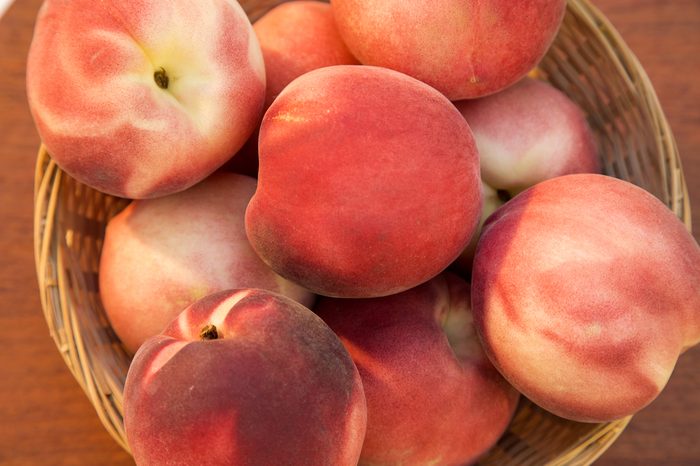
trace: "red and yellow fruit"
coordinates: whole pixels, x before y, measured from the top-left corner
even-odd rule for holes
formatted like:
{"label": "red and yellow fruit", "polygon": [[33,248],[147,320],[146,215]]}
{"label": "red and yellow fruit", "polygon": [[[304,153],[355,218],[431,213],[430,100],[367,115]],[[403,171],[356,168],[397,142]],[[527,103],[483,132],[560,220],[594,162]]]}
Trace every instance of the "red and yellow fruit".
{"label": "red and yellow fruit", "polygon": [[455,107],[441,94],[424,83],[392,70],[363,66],[334,66],[312,71],[295,80],[279,95],[265,115],[260,132],[260,164],[258,188],[246,211],[246,228],[251,243],[262,259],[281,275],[319,294],[347,297],[368,297],[397,293],[429,280],[450,264],[467,244],[476,226],[481,208],[481,198],[478,155],[469,127]]}
{"label": "red and yellow fruit", "polygon": [[156,2],[140,0],[113,2],[96,2],[84,0],[46,0],[37,20],[27,65],[27,91],[30,108],[43,143],[61,168],[80,181],[105,193],[128,198],[153,198],[183,190],[204,179],[238,151],[259,122],[264,102],[265,80],[262,53],[250,23],[239,3],[225,0],[182,0],[175,2]]}
{"label": "red and yellow fruit", "polygon": [[334,15],[341,35],[350,50],[363,64],[387,67],[406,73],[429,84],[442,92],[451,100],[481,97],[502,90],[520,80],[538,63],[550,46],[560,26],[566,7],[565,0],[495,0],[475,1],[449,0],[441,2],[406,0],[331,0]]}
{"label": "red and yellow fruit", "polygon": [[244,217],[245,209],[256,188],[255,180],[242,175],[222,173],[210,177],[197,185],[182,192],[156,199],[135,201],[108,222],[100,262],[99,279],[101,300],[113,328],[129,352],[134,353],[147,338],[157,334],[188,305],[209,294],[231,288],[259,288],[281,293],[307,306],[313,305],[313,294],[276,274],[262,262],[252,249],[245,234]]}
{"label": "red and yellow fruit", "polygon": [[366,405],[359,374],[348,354],[336,336],[319,318],[306,308],[280,295],[259,290],[231,290],[208,296],[188,307],[162,333],[148,340],[135,355],[127,376],[124,392],[124,419],[126,434],[135,462],[140,465],[183,465],[214,464],[262,466],[296,465],[301,466],[356,466],[366,427]]}
{"label": "red and yellow fruit", "polygon": [[486,221],[476,253],[473,271],[472,300],[476,326],[489,357],[507,380],[532,401],[560,416],[579,421],[604,422],[633,414],[655,399],[665,385],[681,352],[700,341],[700,248],[682,224],[667,207],[649,193],[628,182],[601,175],[581,174],[550,179],[525,191],[500,208]]}
{"label": "red and yellow fruit", "polygon": [[455,465],[471,462],[490,448],[502,434],[509,422],[517,404],[518,394],[500,375],[486,357],[473,327],[468,284],[454,275],[443,274],[425,284],[396,295],[370,299],[320,298],[315,310],[338,335],[352,357],[362,378],[368,405],[367,432],[359,464],[379,466],[423,466],[428,464]]}

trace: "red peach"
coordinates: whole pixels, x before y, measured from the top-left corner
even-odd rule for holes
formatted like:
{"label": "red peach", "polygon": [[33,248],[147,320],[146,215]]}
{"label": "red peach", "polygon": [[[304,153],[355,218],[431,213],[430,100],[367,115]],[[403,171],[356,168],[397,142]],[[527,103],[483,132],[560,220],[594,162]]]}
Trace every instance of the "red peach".
{"label": "red peach", "polygon": [[553,41],[563,18],[566,6],[566,0],[493,0],[479,1],[447,0],[439,3],[433,2],[402,0],[331,0],[333,11],[340,34],[351,52],[364,64],[388,67],[408,74],[429,84],[442,92],[451,100],[474,98],[494,93],[511,85],[523,77],[540,61]]}
{"label": "red peach", "polygon": [[337,31],[330,5],[319,1],[302,1],[284,2],[272,9],[260,19],[254,23],[253,27],[260,43],[264,59],[267,79],[266,106],[267,108],[277,95],[294,79],[314,69],[335,65],[350,65],[359,63],[347,49]]}
{"label": "red peach", "polygon": [[312,71],[293,81],[277,98],[264,116],[259,141],[260,168],[258,188],[246,211],[246,228],[251,244],[265,262],[279,274],[319,294],[344,297],[369,297],[397,293],[429,280],[449,265],[466,245],[476,225],[481,207],[478,155],[469,127],[457,110],[444,96],[424,83],[392,70],[365,66],[334,66]]}
{"label": "red peach", "polygon": [[363,382],[367,403],[367,432],[359,464],[378,466],[400,465],[407,466],[423,466],[428,464],[461,465],[474,460],[492,446],[506,429],[517,404],[518,394],[500,375],[489,361],[480,345],[473,326],[469,302],[469,285],[454,275],[443,274],[425,284],[396,295],[370,299],[349,299],[319,298],[315,310],[338,335],[356,364]]}
{"label": "red peach", "polygon": [[262,53],[250,23],[239,3],[225,0],[182,0],[174,3],[133,0],[114,2],[97,2],[85,0],[46,0],[38,16],[27,63],[27,90],[30,108],[42,140],[58,165],[76,179],[106,193],[129,198],[152,198],[180,191],[197,183],[217,169],[241,147],[260,120],[264,102],[265,82]]}
{"label": "red peach", "polygon": [[525,78],[513,86],[496,94],[478,99],[458,101],[454,104],[470,125],[480,153],[482,181],[494,189],[504,191],[512,196],[537,183],[553,177],[577,173],[598,173],[601,169],[594,138],[582,109],[563,93],[546,82]]}
{"label": "red peach", "polygon": [[313,305],[314,295],[277,275],[258,258],[247,240],[244,224],[245,209],[256,188],[255,180],[241,175],[222,173],[210,177],[186,191],[156,199],[135,201],[108,222],[100,263],[99,279],[101,299],[113,328],[129,352],[133,353],[147,338],[157,334],[184,308],[199,298],[220,290],[245,287],[260,288],[282,293],[307,306]]}
{"label": "red peach", "polygon": [[700,248],[681,222],[655,197],[631,183],[602,175],[580,174],[549,179],[523,192],[495,212],[487,221],[477,248],[473,271],[472,300],[475,323],[490,359],[508,381],[532,401],[559,416],[583,422],[604,422],[633,414],[651,402],[664,387],[682,350],[700,342]]}
{"label": "red peach", "polygon": [[127,440],[137,465],[191,465],[292,466],[353,466],[357,464],[366,426],[366,405],[360,377],[349,355],[332,331],[313,313],[299,304],[280,295],[259,290],[231,290],[208,296],[188,307],[161,334],[151,338],[138,350],[128,371],[124,391],[124,422]]}

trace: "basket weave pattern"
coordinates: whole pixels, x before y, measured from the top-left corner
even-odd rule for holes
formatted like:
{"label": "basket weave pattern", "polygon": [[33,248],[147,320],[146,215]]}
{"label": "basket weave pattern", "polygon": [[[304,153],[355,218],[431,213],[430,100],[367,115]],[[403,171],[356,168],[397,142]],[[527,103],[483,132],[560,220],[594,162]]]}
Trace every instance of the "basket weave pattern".
{"label": "basket weave pattern", "polygon": [[[123,387],[130,360],[110,326],[100,302],[98,286],[99,258],[107,221],[127,205],[128,201],[100,193],[77,182],[60,170],[42,145],[36,166],[34,236],[36,266],[43,310],[49,330],[66,364],[85,392],[105,427],[118,443],[128,450],[124,435],[122,401]],[[663,201],[690,228],[690,209],[687,191],[675,142],[649,80],[637,60],[611,25],[587,0],[570,0],[560,33],[537,71],[540,77],[562,90],[582,107],[595,134],[605,174],[630,181],[646,189]],[[523,399],[509,428],[497,445],[481,460],[480,464],[516,465],[586,465],[594,461],[618,437],[630,418],[603,424],[584,424],[561,419]],[[253,21],[281,1],[244,1],[240,2]]]}

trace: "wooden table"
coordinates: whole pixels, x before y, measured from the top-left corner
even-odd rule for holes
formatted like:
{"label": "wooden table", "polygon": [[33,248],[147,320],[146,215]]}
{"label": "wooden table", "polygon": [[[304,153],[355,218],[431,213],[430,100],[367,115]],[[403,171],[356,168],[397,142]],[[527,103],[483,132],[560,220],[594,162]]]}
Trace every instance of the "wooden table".
{"label": "wooden table", "polygon": [[[2,224],[0,240],[0,437],[0,465],[133,465],[131,458],[114,443],[102,427],[89,403],[65,367],[49,335],[41,312],[35,275],[32,242],[33,175],[35,156],[39,141],[27,107],[24,88],[26,56],[39,0],[18,0],[0,21],[0,217]],[[700,0],[596,0],[597,4],[620,31],[645,68],[654,84],[677,140],[690,190],[691,202],[696,208],[693,224],[696,239],[700,237]],[[695,348],[682,357],[667,388],[653,404],[635,417],[629,427],[598,463],[602,465],[700,465],[700,348]]]}

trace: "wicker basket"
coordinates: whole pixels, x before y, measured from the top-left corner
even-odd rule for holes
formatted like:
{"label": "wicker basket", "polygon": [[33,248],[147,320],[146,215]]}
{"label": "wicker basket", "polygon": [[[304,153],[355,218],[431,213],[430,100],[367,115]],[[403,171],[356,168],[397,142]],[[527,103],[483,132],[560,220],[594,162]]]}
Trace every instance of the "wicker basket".
{"label": "wicker basket", "polygon": [[[126,205],[127,201],[100,193],[77,182],[62,172],[42,147],[39,152],[35,180],[35,257],[42,305],[50,333],[67,365],[86,393],[105,427],[118,443],[128,450],[123,429],[123,385],[130,360],[106,319],[98,293],[98,265],[105,226],[108,220]],[[558,37],[537,71],[540,76],[564,91],[584,109],[596,136],[605,173],[630,181],[648,190],[669,206],[690,230],[690,213],[687,191],[675,143],[652,86],[637,60],[611,25],[587,0],[570,0],[565,18]],[[606,424],[584,424],[560,419],[523,399],[509,428],[497,445],[480,462],[500,465],[589,464],[609,447],[629,422],[629,418]],[[243,5],[253,21],[280,1],[243,1]]]}

